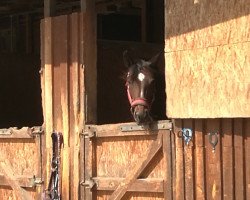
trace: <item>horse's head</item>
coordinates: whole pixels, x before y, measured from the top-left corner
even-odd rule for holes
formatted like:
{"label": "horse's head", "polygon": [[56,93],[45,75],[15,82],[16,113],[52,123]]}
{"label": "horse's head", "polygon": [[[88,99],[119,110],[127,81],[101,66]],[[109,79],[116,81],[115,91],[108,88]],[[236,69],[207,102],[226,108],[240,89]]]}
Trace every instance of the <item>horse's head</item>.
{"label": "horse's head", "polygon": [[148,61],[141,59],[134,59],[130,56],[126,50],[123,55],[124,63],[128,70],[126,78],[126,83],[128,99],[130,103],[131,107],[131,112],[137,124],[146,124],[153,120],[151,119],[150,112],[151,106],[154,100],[155,92],[155,76],[156,72],[155,65],[158,58],[159,54],[153,57]]}

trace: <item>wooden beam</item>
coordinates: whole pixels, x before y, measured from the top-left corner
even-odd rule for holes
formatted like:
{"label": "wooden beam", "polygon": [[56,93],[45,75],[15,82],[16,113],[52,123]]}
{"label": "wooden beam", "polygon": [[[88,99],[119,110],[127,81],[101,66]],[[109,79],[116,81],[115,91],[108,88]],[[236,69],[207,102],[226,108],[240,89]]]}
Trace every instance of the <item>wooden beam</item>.
{"label": "wooden beam", "polygon": [[[32,176],[15,176],[15,179],[21,187],[29,188],[33,188],[34,186],[34,177]],[[4,174],[0,174],[0,186],[10,186],[10,185]]]}
{"label": "wooden beam", "polygon": [[20,129],[15,128],[1,129],[0,130],[0,139],[31,139],[35,138],[33,136],[33,131],[38,131],[39,127],[38,128],[34,128],[24,127]]}
{"label": "wooden beam", "polygon": [[[151,127],[145,127],[137,126],[135,122],[129,123],[116,124],[98,125],[87,125],[85,128],[85,134],[91,134],[91,133],[96,137],[120,137],[146,135],[158,134],[159,129],[160,130],[167,130],[172,129],[172,122],[168,120],[164,120],[160,121],[156,121],[149,126]],[[126,129],[131,128],[132,131],[126,130]],[[129,127],[127,128],[125,129],[125,127]]]}
{"label": "wooden beam", "polygon": [[[153,178],[149,178],[145,179],[140,179],[133,181],[135,182],[131,184],[127,191],[130,192],[151,192],[155,193],[155,192],[159,193],[163,193],[163,179]],[[94,181],[98,183],[96,189],[99,191],[114,191],[120,183],[125,181],[125,178],[120,178],[108,177],[102,178],[104,177],[96,177],[95,176]]]}
{"label": "wooden beam", "polygon": [[44,17],[51,17],[56,15],[56,0],[44,0]]}

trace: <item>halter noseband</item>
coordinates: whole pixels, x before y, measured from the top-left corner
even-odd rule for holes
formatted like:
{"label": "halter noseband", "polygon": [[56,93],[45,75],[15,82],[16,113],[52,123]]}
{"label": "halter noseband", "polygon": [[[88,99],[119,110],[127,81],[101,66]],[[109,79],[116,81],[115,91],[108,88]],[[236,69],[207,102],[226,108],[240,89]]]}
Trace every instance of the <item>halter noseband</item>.
{"label": "halter noseband", "polygon": [[130,102],[131,108],[132,109],[138,105],[141,105],[149,109],[151,106],[151,102],[149,103],[147,99],[139,97],[134,99],[132,98],[129,90],[129,86],[130,85],[126,84],[127,88],[127,94],[129,102]]}

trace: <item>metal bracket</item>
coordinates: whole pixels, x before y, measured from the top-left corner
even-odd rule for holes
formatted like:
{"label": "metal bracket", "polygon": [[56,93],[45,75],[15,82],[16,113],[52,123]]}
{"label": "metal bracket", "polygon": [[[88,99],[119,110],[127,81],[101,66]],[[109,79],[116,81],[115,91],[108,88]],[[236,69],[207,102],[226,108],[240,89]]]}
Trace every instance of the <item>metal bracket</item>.
{"label": "metal bracket", "polygon": [[33,185],[33,187],[38,186],[36,185],[41,185],[45,182],[41,179],[43,178],[36,177],[34,176],[32,181]]}
{"label": "metal bracket", "polygon": [[35,135],[40,135],[44,133],[44,130],[42,126],[35,126],[31,128],[32,135],[37,136]]}
{"label": "metal bracket", "polygon": [[158,121],[156,122],[152,122],[151,124],[145,125],[137,125],[136,123],[130,124],[121,125],[120,128],[121,131],[124,132],[137,131],[150,130],[154,131],[155,130],[171,130],[172,128],[172,122],[168,121]]}
{"label": "metal bracket", "polygon": [[210,132],[212,133],[208,133],[209,138],[209,142],[212,146],[213,150],[212,149],[213,154],[215,152],[215,148],[218,143],[218,133],[216,132]]}
{"label": "metal bracket", "polygon": [[80,184],[81,186],[92,189],[95,185],[96,186],[98,187],[98,185],[97,181],[91,178],[89,180],[81,181]]}
{"label": "metal bracket", "polygon": [[86,126],[85,129],[84,128],[81,134],[82,135],[86,138],[92,138],[96,136],[96,131],[94,127],[89,125],[90,126]]}
{"label": "metal bracket", "polygon": [[188,145],[192,138],[193,134],[192,130],[189,128],[184,128],[180,131],[184,140],[186,145]]}

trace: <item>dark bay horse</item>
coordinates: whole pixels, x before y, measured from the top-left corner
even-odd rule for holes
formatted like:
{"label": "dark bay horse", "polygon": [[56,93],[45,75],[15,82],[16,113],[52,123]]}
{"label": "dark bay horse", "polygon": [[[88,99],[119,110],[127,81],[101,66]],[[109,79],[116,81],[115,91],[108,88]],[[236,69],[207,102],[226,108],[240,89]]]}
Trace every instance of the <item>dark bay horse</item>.
{"label": "dark bay horse", "polygon": [[135,122],[139,125],[145,124],[149,124],[153,119],[151,109],[153,106],[154,102],[157,97],[157,87],[159,84],[159,73],[157,70],[156,65],[160,54],[155,55],[151,59],[147,60],[141,59],[135,59],[129,55],[128,51],[125,51],[123,54],[124,63],[127,68],[126,81],[127,94],[128,98],[131,108],[131,112],[134,118]]}

